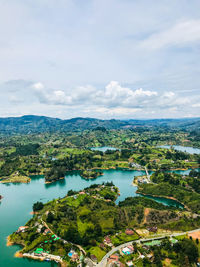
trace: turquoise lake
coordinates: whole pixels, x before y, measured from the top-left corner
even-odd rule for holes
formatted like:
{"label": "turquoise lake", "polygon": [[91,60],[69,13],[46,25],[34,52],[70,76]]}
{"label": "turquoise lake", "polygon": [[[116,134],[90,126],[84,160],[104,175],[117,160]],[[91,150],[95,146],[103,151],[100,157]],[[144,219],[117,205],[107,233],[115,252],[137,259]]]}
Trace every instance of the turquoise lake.
{"label": "turquoise lake", "polygon": [[[94,180],[83,180],[77,172],[68,173],[64,179],[51,184],[44,184],[44,178],[40,176],[33,178],[29,184],[0,184],[0,194],[4,197],[0,202],[0,267],[28,267],[57,266],[55,263],[41,262],[25,259],[19,259],[13,257],[15,253],[20,248],[17,246],[6,247],[6,237],[14,231],[16,231],[18,227],[24,225],[32,216],[30,213],[32,209],[32,204],[38,201],[46,202],[55,198],[64,197],[70,189],[76,190],[80,190],[95,183],[100,183],[108,181],[113,181],[115,185],[119,187],[120,191],[120,195],[117,202],[124,200],[127,196],[136,196],[137,187],[132,186],[133,177],[136,176],[146,174],[142,171],[124,170],[105,170],[104,175]],[[155,199],[158,201],[166,205],[175,205],[178,203],[164,199]],[[189,173],[189,171],[179,171],[183,174]]]}
{"label": "turquoise lake", "polygon": [[[176,150],[183,151],[181,152],[186,152],[192,154],[200,154],[200,150],[199,148],[187,147],[175,145],[171,146]],[[160,146],[158,147],[170,149],[172,147],[169,145],[162,145],[164,146]]]}
{"label": "turquoise lake", "polygon": [[92,147],[90,148],[91,150],[104,152],[108,150],[113,150],[113,151],[117,150],[121,150],[114,147],[104,146],[106,147]]}

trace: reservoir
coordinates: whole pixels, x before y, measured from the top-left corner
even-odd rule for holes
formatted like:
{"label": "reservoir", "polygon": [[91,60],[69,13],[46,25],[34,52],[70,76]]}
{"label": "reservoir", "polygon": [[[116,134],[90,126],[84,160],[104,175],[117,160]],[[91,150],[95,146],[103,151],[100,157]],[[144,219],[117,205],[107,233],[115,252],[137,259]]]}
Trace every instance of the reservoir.
{"label": "reservoir", "polygon": [[162,145],[164,146],[160,146],[158,147],[169,149],[172,147],[176,150],[189,153],[192,154],[200,154],[200,149],[198,148],[189,147],[174,145],[173,146],[167,145]]}
{"label": "reservoir", "polygon": [[[31,213],[33,203],[39,201],[46,202],[60,197],[64,197],[70,189],[76,190],[80,190],[91,185],[91,184],[112,181],[120,189],[120,195],[117,200],[117,202],[121,201],[130,196],[136,196],[137,187],[132,186],[133,177],[136,176],[144,175],[145,171],[127,170],[104,170],[104,175],[94,180],[86,180],[81,178],[78,172],[71,172],[66,175],[64,179],[51,184],[45,184],[42,176],[34,176],[29,184],[0,184],[0,194],[4,197],[0,202],[0,266],[13,267],[34,267],[57,266],[56,263],[42,262],[25,259],[14,258],[15,251],[19,250],[19,246],[6,247],[6,237],[10,234],[18,229],[18,227],[23,225],[32,217]],[[154,199],[166,205],[176,205],[176,203],[172,203],[167,199]],[[182,171],[182,173],[187,173],[190,171]]]}
{"label": "reservoir", "polygon": [[94,147],[90,148],[91,150],[105,152],[108,150],[116,151],[117,150],[121,150],[114,147],[110,147],[106,146],[104,147]]}

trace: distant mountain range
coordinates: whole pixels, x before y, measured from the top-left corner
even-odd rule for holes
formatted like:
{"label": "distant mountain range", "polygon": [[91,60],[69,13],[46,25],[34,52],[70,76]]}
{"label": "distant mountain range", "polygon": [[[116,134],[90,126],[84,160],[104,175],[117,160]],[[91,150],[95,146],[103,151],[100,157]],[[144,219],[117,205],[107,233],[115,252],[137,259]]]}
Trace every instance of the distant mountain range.
{"label": "distant mountain range", "polygon": [[174,119],[163,119],[141,120],[136,120],[132,119],[128,120],[117,120],[113,119],[109,120],[103,120],[92,118],[81,118],[81,117],[65,120],[43,116],[28,115],[20,117],[16,117],[0,118],[0,134],[17,134],[40,133],[45,132],[68,131],[76,131],[90,129],[102,129],[100,130],[109,129],[131,128],[136,127],[160,127],[181,128],[187,130],[200,129],[200,118]]}

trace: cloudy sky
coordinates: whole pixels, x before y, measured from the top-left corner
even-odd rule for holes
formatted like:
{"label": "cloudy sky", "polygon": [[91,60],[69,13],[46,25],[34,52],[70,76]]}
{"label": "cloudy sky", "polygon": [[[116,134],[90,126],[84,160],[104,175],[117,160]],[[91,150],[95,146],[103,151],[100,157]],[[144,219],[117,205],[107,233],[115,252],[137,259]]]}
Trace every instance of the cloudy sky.
{"label": "cloudy sky", "polygon": [[53,0],[0,0],[0,117],[27,115],[28,114],[45,115],[54,117],[67,118],[80,116],[84,117],[111,118],[157,118],[200,117],[200,0],[194,0]]}

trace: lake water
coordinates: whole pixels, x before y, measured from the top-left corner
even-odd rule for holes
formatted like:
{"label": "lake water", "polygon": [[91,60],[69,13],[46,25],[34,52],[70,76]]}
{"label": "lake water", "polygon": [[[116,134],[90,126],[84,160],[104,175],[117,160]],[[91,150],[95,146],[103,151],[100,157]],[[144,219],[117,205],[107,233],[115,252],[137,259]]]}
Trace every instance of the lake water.
{"label": "lake water", "polygon": [[[183,151],[181,152],[186,152],[192,154],[200,154],[200,150],[199,148],[187,147],[183,146],[173,145],[173,148],[176,150]],[[164,146],[160,146],[158,147],[170,149],[172,147],[169,145],[162,145]]]}
{"label": "lake water", "polygon": [[[32,204],[38,201],[46,202],[59,197],[64,197],[70,189],[76,190],[80,190],[95,183],[100,183],[108,181],[112,181],[120,190],[120,195],[117,202],[124,200],[127,196],[136,196],[137,187],[132,186],[133,177],[146,174],[142,171],[124,170],[105,170],[103,175],[94,180],[83,180],[77,172],[70,172],[64,179],[51,184],[44,185],[44,178],[40,176],[32,179],[31,183],[27,184],[0,184],[0,194],[4,197],[0,202],[0,267],[28,267],[57,266],[55,263],[41,262],[25,259],[14,258],[13,255],[20,248],[17,246],[6,247],[6,237],[14,231],[16,231],[18,227],[23,225],[32,217],[30,213],[32,209]],[[165,199],[159,199],[158,201],[166,205],[173,205],[173,203],[169,203],[169,200]]]}
{"label": "lake water", "polygon": [[117,150],[121,150],[114,147],[110,147],[106,146],[104,147],[94,147],[90,148],[91,150],[104,152],[108,150],[115,150],[113,151]]}
{"label": "lake water", "polygon": [[[169,199],[161,197],[154,197],[150,195],[145,195],[145,197],[156,201],[162,204],[169,206],[171,206],[183,209],[184,207],[185,206],[180,203],[172,199]],[[143,196],[142,194],[141,196]]]}

